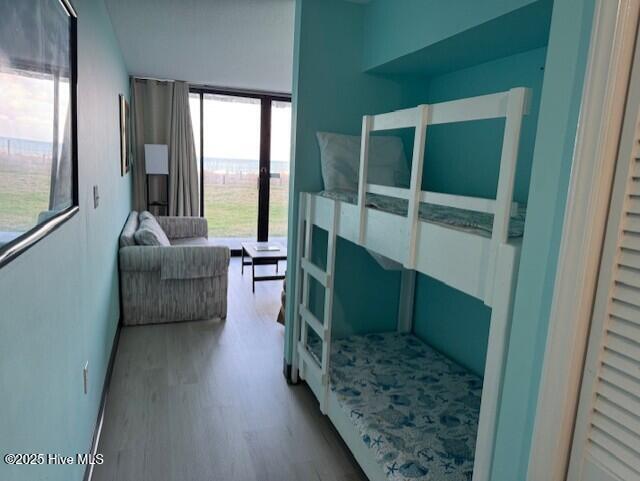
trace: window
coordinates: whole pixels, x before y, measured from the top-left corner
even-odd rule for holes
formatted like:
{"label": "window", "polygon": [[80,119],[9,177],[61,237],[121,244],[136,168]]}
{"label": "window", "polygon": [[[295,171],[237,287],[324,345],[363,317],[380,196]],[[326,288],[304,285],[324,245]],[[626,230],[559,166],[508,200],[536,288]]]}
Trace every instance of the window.
{"label": "window", "polygon": [[287,238],[288,204],[291,147],[291,102],[273,101],[271,105],[271,117],[270,176],[269,219],[269,236]]}
{"label": "window", "polygon": [[[0,31],[0,265],[7,263],[77,211],[76,104],[76,27],[75,14],[68,2],[55,0],[41,2],[26,0],[22,2],[10,2],[1,9],[2,17],[16,27]],[[20,31],[25,34],[14,38],[10,32]]]}

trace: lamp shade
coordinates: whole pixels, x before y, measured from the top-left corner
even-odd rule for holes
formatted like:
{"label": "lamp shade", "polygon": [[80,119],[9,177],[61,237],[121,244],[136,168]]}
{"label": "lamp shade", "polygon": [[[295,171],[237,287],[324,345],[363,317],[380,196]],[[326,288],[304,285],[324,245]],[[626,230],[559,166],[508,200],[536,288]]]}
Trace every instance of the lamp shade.
{"label": "lamp shade", "polygon": [[145,166],[146,174],[157,175],[169,175],[168,164],[168,146],[164,144],[144,144],[145,156]]}

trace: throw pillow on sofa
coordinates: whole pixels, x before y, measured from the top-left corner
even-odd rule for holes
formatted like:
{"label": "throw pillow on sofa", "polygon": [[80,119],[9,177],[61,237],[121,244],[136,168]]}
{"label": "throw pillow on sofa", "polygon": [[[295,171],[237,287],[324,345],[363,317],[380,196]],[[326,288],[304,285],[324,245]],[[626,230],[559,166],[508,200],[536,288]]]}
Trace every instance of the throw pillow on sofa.
{"label": "throw pillow on sofa", "polygon": [[156,217],[146,217],[141,221],[139,226],[134,235],[135,240],[138,245],[149,246],[171,246],[168,238],[155,218]]}
{"label": "throw pillow on sofa", "polygon": [[154,219],[155,221],[155,216],[150,212],[148,210],[144,210],[146,211],[143,211],[138,214],[138,218],[139,222],[141,222],[146,219]]}

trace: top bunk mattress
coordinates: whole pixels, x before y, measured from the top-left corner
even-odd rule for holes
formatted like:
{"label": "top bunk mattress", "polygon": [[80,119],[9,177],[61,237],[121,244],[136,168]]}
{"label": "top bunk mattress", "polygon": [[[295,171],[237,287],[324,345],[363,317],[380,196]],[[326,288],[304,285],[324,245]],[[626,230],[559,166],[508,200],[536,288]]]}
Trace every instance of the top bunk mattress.
{"label": "top bunk mattress", "polygon": [[[420,203],[419,216],[421,220],[488,237],[492,237],[493,215],[486,213],[427,203]],[[366,206],[401,216],[406,216],[408,211],[408,200],[396,198],[376,194],[368,193],[366,197]],[[521,206],[517,214],[511,217],[509,228],[509,238],[523,237],[526,212],[526,208]],[[323,197],[352,204],[357,204],[357,192],[342,190],[325,191],[317,193]]]}
{"label": "top bunk mattress", "polygon": [[[462,367],[410,334],[385,333],[351,337],[332,341],[331,368],[331,388],[344,412],[355,426],[362,441],[371,452],[389,479],[396,481],[468,481],[472,478],[476,438],[482,388],[482,379]],[[310,345],[313,354],[317,355],[320,339]]]}

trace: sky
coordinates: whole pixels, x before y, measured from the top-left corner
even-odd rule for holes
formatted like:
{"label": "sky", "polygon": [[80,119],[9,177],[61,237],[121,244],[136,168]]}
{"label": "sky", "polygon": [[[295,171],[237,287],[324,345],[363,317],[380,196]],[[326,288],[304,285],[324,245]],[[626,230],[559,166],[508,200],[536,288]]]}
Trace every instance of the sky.
{"label": "sky", "polygon": [[[0,137],[6,137],[40,141],[51,142],[53,134],[53,83],[52,79],[29,77],[8,72],[0,72],[0,107]],[[60,118],[63,125],[66,113],[68,93],[61,85],[60,92],[63,109]]]}
{"label": "sky", "polygon": [[[260,145],[260,100],[240,97],[223,97],[215,95],[204,95],[204,113],[205,136],[204,143],[205,157],[232,159],[255,159],[257,171]],[[0,137],[14,138],[47,142],[51,142],[53,133],[53,83],[51,79],[29,77],[0,71]],[[272,102],[272,112],[271,161],[290,161],[291,139],[291,104],[287,102]],[[191,96],[192,123],[196,140],[196,149],[199,156],[199,141],[200,123],[198,97]],[[62,124],[66,115],[68,91],[61,86],[60,90],[62,110],[60,117]]]}
{"label": "sky", "polygon": [[[260,100],[248,98],[233,97],[231,101],[212,95],[205,95],[203,113],[205,130],[204,135],[204,157],[232,159],[255,159],[257,169],[260,145]],[[272,107],[272,131],[271,160],[280,161],[289,161],[291,144],[291,104],[287,102],[273,102]],[[192,113],[192,123],[196,139],[197,149],[199,156],[199,134],[200,128],[199,101],[197,96],[190,96],[190,102]]]}

